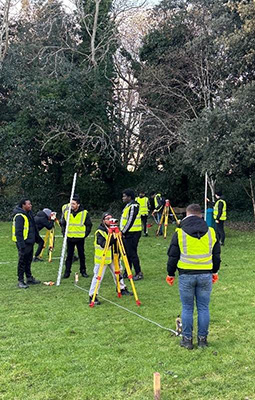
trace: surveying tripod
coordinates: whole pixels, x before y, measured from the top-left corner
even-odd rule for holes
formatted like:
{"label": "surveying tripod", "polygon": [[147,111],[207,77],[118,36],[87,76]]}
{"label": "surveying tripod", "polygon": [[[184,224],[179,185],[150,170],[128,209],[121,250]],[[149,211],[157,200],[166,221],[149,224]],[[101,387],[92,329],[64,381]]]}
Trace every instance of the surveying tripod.
{"label": "surveying tripod", "polygon": [[[43,248],[39,256],[41,259],[44,251],[45,249],[48,241],[48,262],[52,262],[52,253],[54,248],[55,240],[55,228],[53,225],[52,229],[49,230],[47,229],[44,239],[44,243]],[[56,218],[55,222],[60,226],[59,222]]]}
{"label": "surveying tripod", "polygon": [[166,239],[167,233],[168,224],[169,216],[169,209],[170,209],[176,221],[177,225],[179,225],[179,220],[178,220],[173,208],[172,207],[169,200],[165,200],[165,205],[162,214],[159,224],[156,234],[158,237],[162,224],[164,224],[164,239]]}
{"label": "surveying tripod", "polygon": [[120,281],[119,274],[120,276],[119,257],[119,253],[120,253],[130,281],[136,303],[140,307],[141,303],[138,297],[135,287],[132,274],[127,257],[122,239],[121,233],[119,229],[116,225],[111,225],[108,230],[108,235],[103,252],[102,258],[101,260],[97,278],[96,286],[93,294],[91,303],[89,305],[90,307],[94,307],[96,297],[103,270],[105,267],[105,260],[107,252],[109,249],[112,236],[117,240],[116,245],[114,248],[113,260],[114,262],[115,272],[117,287],[117,294],[119,298],[122,297],[121,292],[120,285]]}

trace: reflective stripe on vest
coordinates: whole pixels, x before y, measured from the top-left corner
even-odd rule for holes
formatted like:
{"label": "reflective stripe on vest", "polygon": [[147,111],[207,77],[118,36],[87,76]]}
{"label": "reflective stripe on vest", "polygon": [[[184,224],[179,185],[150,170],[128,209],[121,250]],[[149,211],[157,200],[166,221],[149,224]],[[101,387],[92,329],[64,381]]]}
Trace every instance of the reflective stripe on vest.
{"label": "reflective stripe on vest", "polygon": [[220,217],[220,220],[225,220],[227,219],[226,206],[226,201],[221,199],[219,199],[215,204],[213,214],[214,219],[217,219],[219,204],[221,202],[223,202],[223,206],[222,213]]}
{"label": "reflective stripe on vest", "polygon": [[140,206],[139,211],[140,215],[148,215],[149,212],[148,207],[148,198],[146,197],[140,198],[142,197],[137,197],[136,200],[139,204]]}
{"label": "reflective stripe on vest", "polygon": [[[125,207],[123,210],[120,222],[120,230],[124,230],[123,229],[126,225],[128,220],[129,212],[132,206],[137,207],[139,207],[139,204],[134,204],[134,203],[130,205]],[[134,222],[132,226],[128,231],[131,232],[142,231],[141,218],[139,211]]]}
{"label": "reflective stripe on vest", "polygon": [[26,240],[28,236],[29,226],[29,222],[27,216],[21,213],[19,213],[15,215],[13,219],[12,230],[12,241],[17,242],[16,233],[15,221],[17,216],[22,216],[24,219],[23,235],[23,239]]}
{"label": "reflective stripe on vest", "polygon": [[215,232],[213,228],[209,227],[207,233],[199,239],[193,237],[189,235],[180,228],[177,229],[178,241],[180,249],[181,254],[178,263],[178,268],[184,269],[197,270],[199,269],[204,270],[211,270],[213,265],[212,264],[212,253],[213,247],[216,242],[216,237]]}
{"label": "reflective stripe on vest", "polygon": [[[86,218],[87,214],[87,210],[83,210],[83,211],[78,212],[75,217],[71,212],[70,214],[69,225],[68,230],[67,237],[72,238],[84,238],[85,236],[86,230],[86,226],[84,225]],[[65,220],[67,220],[68,212],[69,211],[65,211]]]}
{"label": "reflective stripe on vest", "polygon": [[[99,229],[95,232],[95,236],[94,245],[95,251],[94,260],[95,264],[100,264],[104,253],[104,249],[98,244],[97,243],[97,233],[100,233],[107,241],[108,235],[108,234],[102,230],[100,229]],[[106,253],[105,261],[104,264],[111,264],[112,260],[112,253],[110,245],[109,248],[107,252]]]}

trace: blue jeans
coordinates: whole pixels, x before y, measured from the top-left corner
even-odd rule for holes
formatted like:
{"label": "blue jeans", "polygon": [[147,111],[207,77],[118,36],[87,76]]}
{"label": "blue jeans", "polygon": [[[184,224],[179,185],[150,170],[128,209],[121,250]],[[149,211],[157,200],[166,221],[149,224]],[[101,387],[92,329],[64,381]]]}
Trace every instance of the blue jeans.
{"label": "blue jeans", "polygon": [[[162,211],[161,211],[157,213],[156,214],[156,219],[158,226],[160,223],[160,222],[162,215]],[[160,228],[159,233],[161,236],[163,233],[163,224],[165,223],[163,223]]]}
{"label": "blue jeans", "polygon": [[196,299],[196,303],[198,315],[198,336],[207,336],[210,319],[209,308],[210,296],[212,288],[212,273],[206,273],[204,274],[181,274],[179,277],[179,286],[180,296],[182,304],[182,335],[188,338],[192,338],[193,326],[194,297]]}

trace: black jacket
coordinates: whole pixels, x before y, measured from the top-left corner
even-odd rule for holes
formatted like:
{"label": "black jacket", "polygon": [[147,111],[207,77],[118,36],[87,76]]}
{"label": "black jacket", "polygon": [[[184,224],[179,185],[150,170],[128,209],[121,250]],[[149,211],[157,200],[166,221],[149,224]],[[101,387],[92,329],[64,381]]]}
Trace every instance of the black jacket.
{"label": "black jacket", "polygon": [[34,219],[35,219],[35,223],[39,232],[41,230],[44,228],[51,230],[52,229],[54,225],[54,221],[48,219],[47,215],[42,211],[39,211],[36,215]]}
{"label": "black jacket", "polygon": [[[89,214],[87,213],[84,224],[86,227],[85,239],[90,233],[92,228],[92,223]],[[61,219],[61,225],[63,236],[64,234],[66,225],[66,221],[64,217],[64,215]],[[76,212],[72,210],[71,211],[71,212],[74,217],[80,212],[84,210],[84,208],[81,204],[80,206]],[[69,241],[77,241],[83,240],[83,238],[68,238]]]}
{"label": "black jacket", "polygon": [[[187,234],[191,236],[199,239],[207,233],[208,227],[206,223],[203,219],[196,216],[190,216],[183,219],[180,226]],[[167,272],[169,276],[174,276],[177,268],[177,264],[180,258],[180,248],[179,246],[177,232],[175,232],[172,238],[168,251],[168,255]],[[179,274],[197,274],[206,273],[210,272],[215,273],[219,270],[221,261],[220,256],[221,249],[218,240],[217,240],[213,248],[212,255],[213,268],[211,271],[205,270],[190,270],[182,269],[178,268]]]}
{"label": "black jacket", "polygon": [[24,214],[28,219],[29,225],[28,236],[26,240],[24,240],[23,234],[24,222],[24,218],[20,215],[16,217],[15,222],[15,229],[17,241],[17,245],[19,249],[25,249],[27,243],[28,244],[32,245],[36,242],[38,243],[39,239],[39,235],[35,222],[33,215],[31,211],[29,212],[24,211],[22,208],[17,206],[14,210],[13,213],[13,217],[17,214]]}

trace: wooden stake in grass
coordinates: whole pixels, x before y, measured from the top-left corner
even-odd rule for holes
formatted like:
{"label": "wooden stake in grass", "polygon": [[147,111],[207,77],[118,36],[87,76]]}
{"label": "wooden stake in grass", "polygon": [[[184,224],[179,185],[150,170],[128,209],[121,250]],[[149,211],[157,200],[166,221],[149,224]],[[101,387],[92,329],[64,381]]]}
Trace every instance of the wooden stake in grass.
{"label": "wooden stake in grass", "polygon": [[154,374],[154,400],[160,400],[160,373],[156,372]]}

